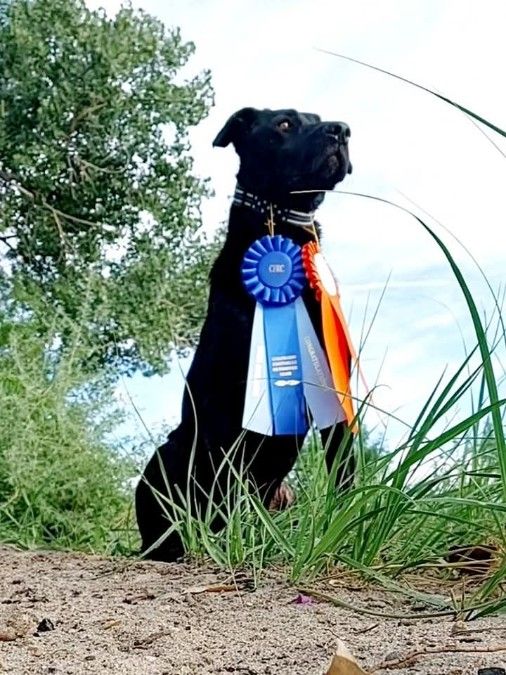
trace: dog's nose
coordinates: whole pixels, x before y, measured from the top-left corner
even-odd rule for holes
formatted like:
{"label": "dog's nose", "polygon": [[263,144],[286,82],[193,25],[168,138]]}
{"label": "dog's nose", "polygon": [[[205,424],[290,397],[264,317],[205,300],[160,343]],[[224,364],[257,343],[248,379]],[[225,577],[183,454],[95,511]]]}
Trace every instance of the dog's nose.
{"label": "dog's nose", "polygon": [[329,122],[324,124],[325,133],[334,138],[340,142],[346,142],[351,135],[351,131],[349,127],[346,123],[342,122]]}

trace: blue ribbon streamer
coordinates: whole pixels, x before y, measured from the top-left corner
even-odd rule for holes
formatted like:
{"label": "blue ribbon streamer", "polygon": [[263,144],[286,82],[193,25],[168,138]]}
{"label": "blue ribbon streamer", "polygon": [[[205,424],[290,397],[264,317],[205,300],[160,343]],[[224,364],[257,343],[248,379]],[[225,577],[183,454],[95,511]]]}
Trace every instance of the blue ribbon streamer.
{"label": "blue ribbon streamer", "polygon": [[264,306],[264,324],[265,340],[268,363],[268,380],[275,435],[287,435],[306,434],[309,425],[307,417],[302,379],[302,371],[297,326],[297,318],[294,302],[277,307]]}

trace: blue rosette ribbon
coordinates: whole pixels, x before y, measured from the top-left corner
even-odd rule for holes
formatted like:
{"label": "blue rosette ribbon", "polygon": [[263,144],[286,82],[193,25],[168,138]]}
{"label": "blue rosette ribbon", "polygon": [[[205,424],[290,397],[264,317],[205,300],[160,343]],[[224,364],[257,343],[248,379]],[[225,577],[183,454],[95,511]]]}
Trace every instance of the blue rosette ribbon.
{"label": "blue rosette ribbon", "polygon": [[290,239],[279,235],[272,236],[266,235],[252,244],[245,254],[241,268],[242,283],[256,301],[252,332],[243,419],[243,428],[265,435],[301,435],[307,432],[309,425],[308,409],[318,428],[326,428],[344,419],[344,413],[333,388],[332,379],[326,357],[317,337],[301,296],[307,282],[302,262],[300,247]]}

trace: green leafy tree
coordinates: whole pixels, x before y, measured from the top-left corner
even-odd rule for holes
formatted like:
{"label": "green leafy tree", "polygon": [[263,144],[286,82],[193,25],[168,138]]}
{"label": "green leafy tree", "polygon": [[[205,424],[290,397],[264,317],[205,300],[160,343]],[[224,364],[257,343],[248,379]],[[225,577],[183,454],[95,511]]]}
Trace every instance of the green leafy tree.
{"label": "green leafy tree", "polygon": [[[208,187],[193,175],[187,129],[203,120],[213,99],[208,71],[183,81],[180,71],[193,52],[193,44],[183,42],[178,29],[170,29],[148,14],[125,6],[111,19],[102,10],[90,11],[82,0],[0,0],[0,248],[4,259],[0,273],[9,280],[14,297],[40,319],[55,314],[81,325],[81,339],[93,349],[87,365],[92,368],[105,364],[128,371],[162,372],[167,369],[171,348],[184,349],[193,345],[204,312],[209,262],[214,253],[214,242],[206,242],[201,232],[200,202]],[[62,345],[70,338],[62,331]]]}

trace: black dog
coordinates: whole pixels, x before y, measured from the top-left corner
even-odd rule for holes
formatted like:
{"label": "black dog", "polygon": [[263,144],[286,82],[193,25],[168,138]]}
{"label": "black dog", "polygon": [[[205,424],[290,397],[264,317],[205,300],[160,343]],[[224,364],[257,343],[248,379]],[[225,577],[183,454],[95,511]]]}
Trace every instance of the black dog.
{"label": "black dog", "polygon": [[[272,204],[276,233],[288,237],[301,246],[314,238],[310,226],[315,211],[324,199],[324,190],[330,190],[351,171],[348,150],[349,127],[341,122],[322,122],[317,115],[289,110],[260,110],[245,108],[233,115],[215,139],[214,145],[224,147],[233,144],[240,158],[238,186],[231,211],[226,241],[210,273],[210,294],[207,315],[188,377],[182,407],[182,421],[149,461],[136,492],[136,513],[142,539],[142,549],[152,559],[173,561],[184,553],[180,538],[174,531],[164,538],[170,524],[167,514],[167,491],[172,502],[182,506],[190,484],[192,510],[205,513],[218,466],[222,463],[224,455],[235,443],[239,451],[235,453],[235,464],[247,467],[248,475],[267,506],[294,464],[305,436],[265,436],[241,429],[255,300],[245,291],[240,274],[241,263],[246,250],[256,240],[267,234],[266,221]],[[328,467],[332,467],[345,433],[342,423],[321,432]],[[354,466],[349,446],[345,454],[341,450],[336,479],[338,486],[346,486],[352,481]],[[321,340],[320,309],[312,291],[307,288],[302,297],[316,331]],[[226,490],[227,478],[222,470],[217,480],[222,490]]]}

